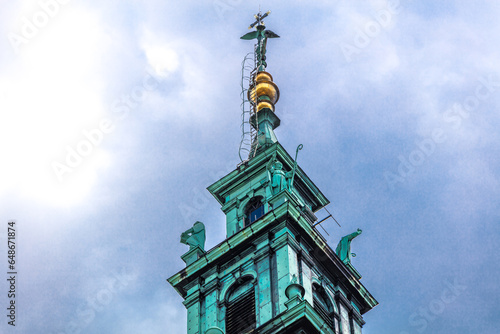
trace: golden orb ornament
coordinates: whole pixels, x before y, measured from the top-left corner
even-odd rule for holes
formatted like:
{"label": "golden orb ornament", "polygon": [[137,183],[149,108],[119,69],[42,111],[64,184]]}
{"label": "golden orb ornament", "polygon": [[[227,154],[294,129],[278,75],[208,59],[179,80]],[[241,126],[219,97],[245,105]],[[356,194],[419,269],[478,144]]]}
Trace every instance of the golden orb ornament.
{"label": "golden orb ornament", "polygon": [[274,112],[274,105],[279,99],[279,90],[277,85],[272,81],[273,79],[271,74],[264,71],[262,71],[257,73],[254,80],[255,84],[251,86],[247,93],[248,99],[252,104],[256,105],[256,110],[257,112],[263,109],[268,108]]}

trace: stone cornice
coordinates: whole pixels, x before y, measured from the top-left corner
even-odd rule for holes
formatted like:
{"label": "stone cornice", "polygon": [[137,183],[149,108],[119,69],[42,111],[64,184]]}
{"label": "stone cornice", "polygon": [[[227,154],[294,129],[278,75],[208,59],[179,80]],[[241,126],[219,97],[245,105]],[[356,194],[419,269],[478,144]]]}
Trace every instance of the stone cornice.
{"label": "stone cornice", "polygon": [[286,217],[288,210],[288,204],[284,202],[284,204],[270,212],[249,226],[224,241],[207,252],[204,256],[182,270],[168,279],[168,282],[173,285],[180,294],[184,296],[184,292],[180,291],[177,287],[181,282],[187,282],[183,284],[184,286],[189,281],[196,276],[206,272],[207,267],[228,259],[231,257],[230,252],[235,251],[239,252],[240,248],[246,244],[247,244],[247,240],[252,239],[262,233],[267,229]]}
{"label": "stone cornice", "polygon": [[292,307],[286,311],[275,317],[271,320],[261,325],[259,328],[259,333],[286,333],[281,331],[292,327],[296,324],[300,322],[304,323],[305,322],[318,333],[327,334],[333,334],[333,331],[329,327],[325,325],[324,321],[321,317],[307,301],[303,299],[303,301]]}
{"label": "stone cornice", "polygon": [[[331,280],[336,282],[357,300],[362,314],[379,304],[347,267],[340,260],[324,239],[303,216],[299,209],[290,201],[286,201],[247,227],[216,246],[195,262],[168,279],[168,281],[184,298],[186,294],[185,285],[204,273],[211,267],[225,263],[232,257],[248,247],[254,240],[271,231],[276,232],[286,226],[295,233],[299,233],[306,243],[312,246],[313,252],[310,256],[316,265],[321,265],[322,270]],[[271,248],[276,249],[288,244],[299,252],[301,248],[295,238],[288,232],[271,241]]]}
{"label": "stone cornice", "polygon": [[[243,164],[233,171],[207,188],[211,194],[215,197],[220,204],[224,205],[226,201],[224,195],[248,182],[248,180],[253,178],[258,174],[264,172],[267,162],[276,154],[277,159],[282,162],[287,170],[291,170],[294,164],[294,160],[280,144],[276,143],[258,154],[255,157]],[[306,195],[307,199],[313,203],[313,211],[316,211],[330,202],[327,199],[299,166],[297,168],[294,183],[301,192]],[[255,183],[260,183],[260,178],[257,182]]]}

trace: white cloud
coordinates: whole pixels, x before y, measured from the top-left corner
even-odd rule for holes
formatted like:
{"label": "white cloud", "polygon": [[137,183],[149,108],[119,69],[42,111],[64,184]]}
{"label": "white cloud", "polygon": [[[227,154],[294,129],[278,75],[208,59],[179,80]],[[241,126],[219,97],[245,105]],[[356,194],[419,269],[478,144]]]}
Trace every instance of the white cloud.
{"label": "white cloud", "polygon": [[[175,291],[164,280],[184,265],[177,256],[186,250],[177,239],[187,223],[178,207],[182,201],[196,208],[195,216],[207,224],[207,246],[223,240],[225,221],[216,201],[199,195],[215,178],[213,171],[229,172],[228,164],[237,161],[240,61],[253,44],[239,40],[259,4],[227,1],[230,7],[220,19],[211,2],[88,2],[85,9],[72,2],[14,57],[5,38],[0,67],[0,150],[5,158],[0,167],[0,193],[5,200],[2,215],[18,219],[24,226],[21,230],[26,298],[36,300],[26,310],[25,331],[36,333],[43,321],[44,333],[65,325],[87,297],[93,297],[110,283],[112,270],[126,264],[140,275],[85,330],[97,333],[185,333],[186,311]],[[480,76],[499,73],[498,4],[452,2],[450,6],[429,3],[401,2],[402,10],[349,64],[338,47],[340,42],[352,42],[358,29],[364,29],[386,2],[319,2],[307,5],[282,1],[273,4],[273,13],[266,22],[269,28],[283,37],[268,47],[268,65],[282,94],[276,110],[283,123],[276,134],[292,154],[298,142],[305,145],[298,162],[332,201],[331,210],[344,228],[328,228],[332,246],[349,227],[361,227],[368,233],[358,242],[360,273],[372,272],[377,276],[364,275],[363,282],[371,291],[381,291],[392,300],[371,312],[371,320],[388,315],[407,326],[409,314],[401,312],[415,306],[420,295],[430,296],[441,276],[459,272],[471,279],[469,272],[485,273],[486,286],[496,287],[490,271],[473,267],[480,254],[493,254],[498,203],[498,93],[493,94],[456,130],[447,131],[448,139],[392,193],[384,188],[383,169],[398,170],[398,154],[406,155],[417,148],[415,141],[427,137],[434,128],[443,126],[442,112],[474,92]],[[156,89],[147,92],[133,112],[82,163],[59,185],[50,164],[53,159],[65,160],[68,146],[75,148],[85,138],[81,131],[94,129],[102,118],[113,115],[112,103],[140,84],[148,70],[162,80]],[[6,7],[0,28],[18,32],[20,16],[30,16],[40,8],[36,0]],[[365,330],[373,333],[397,332],[398,328],[368,321]],[[477,310],[485,293],[471,286],[471,294],[477,292]],[[402,284],[386,276],[388,271],[406,279]],[[457,318],[451,311],[442,322],[456,323]],[[488,242],[483,243],[482,229],[488,231]]]}
{"label": "white cloud", "polygon": [[48,27],[26,45],[10,68],[6,69],[0,83],[0,90],[4,91],[0,104],[2,112],[0,127],[0,148],[9,158],[9,163],[0,166],[1,176],[2,192],[19,192],[22,196],[31,197],[55,205],[75,203],[81,200],[93,184],[96,171],[109,163],[109,156],[101,149],[96,149],[76,173],[80,175],[67,184],[60,184],[50,164],[55,160],[63,163],[67,153],[66,146],[75,146],[79,141],[84,140],[83,130],[91,130],[104,115],[104,107],[101,93],[105,79],[97,69],[102,66],[100,59],[105,50],[106,37],[102,35],[102,30],[99,20],[93,12],[81,8],[65,7]]}

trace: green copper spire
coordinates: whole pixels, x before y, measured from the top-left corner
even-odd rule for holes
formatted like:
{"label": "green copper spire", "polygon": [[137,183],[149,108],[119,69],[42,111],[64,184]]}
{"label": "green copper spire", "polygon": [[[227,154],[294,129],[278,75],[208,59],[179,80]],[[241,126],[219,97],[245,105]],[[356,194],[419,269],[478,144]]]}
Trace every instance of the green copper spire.
{"label": "green copper spire", "polygon": [[[362,230],[357,231],[341,239],[336,254],[315,226],[320,223],[314,213],[325,207],[329,202],[319,189],[298,165],[297,160],[302,143],[295,150],[295,160],[277,140],[274,130],[281,123],[274,111],[280,94],[271,74],[267,72],[265,58],[267,38],[279,37],[265,28],[262,20],[268,14],[258,14],[251,27],[257,30],[245,35],[241,39],[256,39],[255,58],[245,57],[242,67],[242,79],[249,80],[247,89],[242,84],[243,112],[243,124],[249,128],[251,143],[249,158],[232,171],[207,188],[219,203],[226,219],[226,238],[205,252],[205,225],[199,221],[181,235],[181,242],[189,246],[189,251],[181,257],[187,266],[167,280],[182,297],[187,311],[187,334],[248,334],[253,333],[340,334],[360,334],[364,321],[362,315],[378,303],[360,282],[361,276],[350,263],[351,242]],[[251,60],[252,64],[247,67],[246,60]]]}
{"label": "green copper spire", "polygon": [[257,67],[258,71],[265,71],[267,66],[265,53],[266,55],[267,39],[270,38],[277,38],[281,37],[269,30],[265,30],[265,26],[262,20],[269,15],[271,11],[267,11],[263,16],[260,12],[255,15],[256,21],[250,25],[249,30],[256,26],[257,30],[246,34],[241,37],[241,39],[249,40],[253,39],[257,39],[257,45],[255,51],[255,58],[257,63]]}
{"label": "green copper spire", "polygon": [[266,71],[266,50],[268,38],[278,38],[279,36],[273,32],[265,29],[263,19],[269,15],[270,10],[263,15],[260,12],[255,15],[256,21],[250,25],[250,29],[255,28],[257,30],[246,34],[240,38],[245,40],[258,39],[254,49],[254,67],[250,75],[250,84],[247,93],[248,102],[250,103],[250,116],[249,118],[251,138],[251,143],[249,159],[253,158],[259,150],[264,149],[274,144],[278,141],[273,130],[280,125],[280,119],[274,114],[275,105],[279,99],[279,91],[278,87],[273,81],[272,75]]}

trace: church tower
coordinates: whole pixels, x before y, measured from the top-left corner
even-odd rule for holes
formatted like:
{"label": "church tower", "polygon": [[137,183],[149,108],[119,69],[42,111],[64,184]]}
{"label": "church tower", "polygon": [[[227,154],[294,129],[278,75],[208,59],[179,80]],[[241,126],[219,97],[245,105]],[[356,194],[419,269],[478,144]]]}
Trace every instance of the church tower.
{"label": "church tower", "polygon": [[330,204],[328,200],[297,163],[297,156],[302,144],[297,147],[294,159],[279,143],[273,130],[281,124],[274,107],[279,98],[279,91],[271,74],[266,71],[266,52],[268,39],[280,37],[264,26],[263,20],[268,13],[255,15],[256,21],[249,27],[255,30],[240,37],[246,40],[255,40],[253,67],[249,75],[249,86],[245,95],[250,106],[248,117],[250,144],[247,150],[248,158],[238,165],[236,169],[208,187],[208,191],[215,197],[226,217],[226,239],[208,251],[204,250],[205,230],[203,223],[197,222],[181,236],[181,241],[189,246],[189,251],[182,256],[187,266],[167,280],[184,299],[183,303],[188,313],[187,334],[242,334],[249,333],[270,334],[286,333],[309,334],[360,334],[364,321],[362,315],[378,304],[374,298],[360,282],[361,276],[351,264],[350,242],[362,232],[357,231],[342,238],[334,252],[316,228],[320,222],[314,213]]}

